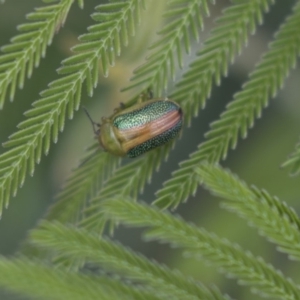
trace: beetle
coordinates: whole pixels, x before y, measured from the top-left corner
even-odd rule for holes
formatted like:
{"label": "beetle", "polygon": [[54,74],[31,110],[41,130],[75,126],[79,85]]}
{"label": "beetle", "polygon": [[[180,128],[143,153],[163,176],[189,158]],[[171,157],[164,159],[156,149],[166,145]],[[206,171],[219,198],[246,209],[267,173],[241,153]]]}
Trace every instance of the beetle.
{"label": "beetle", "polygon": [[118,109],[108,118],[102,118],[102,124],[94,123],[87,111],[86,112],[93,125],[95,135],[103,149],[116,156],[126,156],[130,158],[135,158],[155,148],[163,145],[176,137],[182,128],[183,120],[183,112],[180,106],[174,101],[164,98],[157,98],[135,104],[125,109],[124,104]]}

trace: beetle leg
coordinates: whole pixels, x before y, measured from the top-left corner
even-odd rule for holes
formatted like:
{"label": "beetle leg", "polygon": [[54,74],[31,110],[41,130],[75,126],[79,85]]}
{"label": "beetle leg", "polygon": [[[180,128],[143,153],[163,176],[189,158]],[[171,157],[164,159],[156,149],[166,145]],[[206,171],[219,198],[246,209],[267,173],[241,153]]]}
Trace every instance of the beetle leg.
{"label": "beetle leg", "polygon": [[153,92],[151,88],[149,87],[147,90],[147,95],[148,93],[147,97],[148,95],[148,99],[153,99]]}
{"label": "beetle leg", "polygon": [[116,113],[126,108],[126,105],[122,102],[121,101],[119,107],[114,109],[114,113]]}
{"label": "beetle leg", "polygon": [[138,100],[138,103],[141,103],[148,100],[153,99],[153,92],[151,88],[148,88],[147,91],[141,94]]}

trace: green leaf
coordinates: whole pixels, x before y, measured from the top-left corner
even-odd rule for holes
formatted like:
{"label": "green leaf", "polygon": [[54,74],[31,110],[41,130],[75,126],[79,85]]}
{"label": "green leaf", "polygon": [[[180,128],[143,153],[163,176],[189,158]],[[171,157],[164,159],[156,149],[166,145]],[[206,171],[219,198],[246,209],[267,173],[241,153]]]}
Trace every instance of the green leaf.
{"label": "green leaf", "polygon": [[[13,101],[16,87],[23,88],[25,74],[27,69],[28,78],[32,73],[33,66],[37,67],[39,64],[40,58],[45,55],[44,45],[50,44],[55,32],[50,28],[59,28],[62,19],[65,19],[74,0],[61,0],[59,4],[49,6],[46,12],[41,11],[38,7],[36,11],[27,15],[27,19],[33,22],[23,24],[18,26],[19,31],[24,31],[27,33],[22,33],[11,39],[11,44],[1,47],[1,49],[5,54],[0,55],[0,63],[4,61],[12,62],[11,66],[9,65],[5,68],[2,67],[0,73],[0,109],[2,109],[6,98],[7,88],[9,86],[11,87],[10,96],[10,101]],[[20,76],[19,82],[17,83],[18,76]]]}
{"label": "green leaf", "polygon": [[298,143],[295,148],[295,150],[289,157],[282,165],[282,167],[288,167],[291,169],[290,174],[293,175],[299,175],[300,171],[300,143]]}
{"label": "green leaf", "polygon": [[108,153],[102,152],[98,149],[98,145],[94,145],[83,159],[79,167],[74,171],[72,175],[65,184],[62,190],[57,197],[57,201],[50,209],[46,217],[49,221],[54,219],[64,223],[77,222],[80,217],[78,213],[84,206],[86,202],[95,196],[98,190],[115,169],[119,163],[119,159],[112,156]]}
{"label": "green leaf", "polygon": [[261,258],[256,258],[248,251],[246,251],[239,246],[197,227],[167,213],[159,211],[157,208],[122,199],[120,200],[110,199],[102,203],[104,213],[115,221],[121,222],[131,226],[140,227],[149,227],[145,237],[149,240],[158,240],[165,243],[169,243],[174,246],[183,248],[188,256],[192,256],[199,259],[204,259],[213,264],[224,272],[229,276],[237,279],[239,283],[250,286],[253,291],[257,291],[262,295],[272,298],[285,299],[298,299],[300,296],[300,290],[298,285],[268,264]]}
{"label": "green leaf", "polygon": [[[176,270],[172,270],[155,262],[149,260],[141,255],[137,254],[121,245],[106,239],[101,239],[98,235],[85,230],[66,227],[56,222],[55,223],[43,222],[38,230],[34,230],[31,234],[31,241],[39,246],[45,247],[64,255],[69,260],[84,259],[85,261],[98,264],[105,269],[111,272],[115,272],[121,276],[124,276],[130,280],[151,286],[155,291],[165,295],[165,298],[172,299],[226,299],[215,289],[212,291],[199,283]],[[214,293],[218,294],[219,298],[215,297]]]}
{"label": "green leaf", "polygon": [[[160,95],[167,87],[168,80],[175,75],[174,71],[175,67],[174,54],[178,57],[178,64],[182,69],[182,47],[184,46],[187,53],[190,53],[190,47],[189,30],[191,27],[197,40],[200,29],[196,24],[198,19],[202,24],[203,14],[208,12],[207,0],[193,0],[191,1],[168,1],[167,11],[163,14],[167,21],[165,26],[157,33],[162,37],[150,46],[150,49],[155,50],[147,59],[146,63],[134,71],[134,76],[130,79],[134,83],[123,89],[123,91],[131,89],[137,86],[143,86],[144,89],[151,87],[154,91],[155,94]],[[149,68],[153,68],[153,72],[148,72]]]}
{"label": "green leaf", "polygon": [[52,268],[48,265],[29,261],[28,259],[22,258],[9,260],[0,256],[0,286],[12,292],[17,293],[38,299],[65,300],[95,300],[102,299],[106,300],[123,299],[131,299],[138,300],[142,299],[159,300],[149,292],[122,283],[118,280],[100,276],[85,275]]}
{"label": "green leaf", "polygon": [[[195,165],[204,161],[217,162],[222,159],[225,159],[230,148],[235,148],[238,140],[239,135],[245,137],[249,128],[253,126],[254,119],[260,117],[261,111],[282,86],[282,83],[290,71],[295,65],[296,58],[300,51],[300,37],[297,29],[300,25],[300,6],[298,2],[292,13],[281,27],[275,37],[275,39],[270,45],[270,50],[265,53],[261,61],[250,75],[249,80],[243,85],[243,89],[234,96],[234,100],[230,103],[222,114],[220,120],[211,125],[211,129],[206,135],[207,140],[197,148],[199,149],[191,154],[189,159],[181,163],[179,169],[172,174],[172,177],[157,194],[157,199],[154,203],[163,208],[171,206],[175,207],[189,196],[195,193],[197,185],[197,180],[193,170]],[[200,95],[203,102],[210,91],[210,87],[207,86],[208,78],[212,78],[212,73],[213,67],[207,67],[208,59],[207,54],[201,57],[201,50],[199,60],[194,62],[192,66],[192,72],[188,72],[185,79],[180,83],[178,91],[173,94],[171,98],[181,100],[184,105],[196,90],[192,88],[190,83],[191,78],[195,78],[195,84],[197,84],[197,90],[200,89],[196,96]],[[225,18],[238,23],[232,26],[232,31],[236,37],[238,35],[234,32],[237,28],[242,37],[244,37],[243,31],[247,32],[248,29],[245,22],[243,30],[237,25],[249,14],[249,20],[256,17],[263,3],[267,3],[265,0],[260,3],[249,2],[236,6],[243,9],[239,14],[237,9],[229,9],[230,14],[225,16]],[[225,61],[227,57],[231,57],[230,52],[234,51],[235,47],[235,43],[230,45],[227,39],[220,39],[217,54],[215,57],[211,55],[211,62],[215,64],[215,60],[218,56],[220,60]],[[229,32],[226,27],[223,37]],[[207,40],[208,47],[210,47],[210,39]],[[253,5],[258,9],[253,11]],[[190,88],[185,88],[186,82]],[[231,47],[223,45],[224,42]],[[221,52],[227,48],[226,53]],[[219,29],[217,35],[221,35]],[[212,45],[216,46],[214,40]],[[180,91],[184,87],[184,92]],[[251,12],[247,10],[251,8]],[[232,10],[235,14],[231,14]]]}
{"label": "green leaf", "polygon": [[102,201],[108,198],[114,197],[116,195],[127,197],[137,198],[138,193],[142,191],[147,181],[150,182],[154,170],[158,170],[161,163],[161,157],[166,157],[172,145],[171,144],[161,147],[149,153],[145,156],[135,160],[115,170],[113,176],[109,176],[105,184],[98,192],[90,202],[90,205],[84,210],[84,214],[80,224],[83,228],[90,230],[94,230],[98,232],[102,231],[106,222],[101,209]]}
{"label": "green leaf", "polygon": [[[110,47],[117,31],[119,35],[128,25],[128,16],[131,14],[140,14],[135,10],[139,8],[138,4],[143,0],[131,0],[125,2],[120,14],[120,18],[114,19],[111,25],[111,31],[104,30],[106,37],[94,44],[94,41],[88,41],[75,48],[78,51],[89,51],[89,58],[79,53],[80,57],[74,60],[64,61],[64,65],[59,71],[68,74],[71,72],[72,76],[68,75],[63,79],[57,80],[49,84],[49,88],[41,93],[41,99],[33,103],[35,107],[24,114],[30,118],[35,118],[35,121],[40,120],[36,118],[39,114],[44,114],[44,118],[40,123],[29,122],[34,129],[30,135],[21,139],[12,139],[5,144],[13,146],[24,142],[23,147],[19,149],[18,153],[12,150],[11,155],[14,159],[10,166],[5,168],[5,174],[0,168],[0,174],[4,174],[0,178],[0,195],[6,195],[6,200],[11,191],[11,184],[12,176],[17,173],[22,173],[22,176],[16,177],[23,180],[26,173],[21,168],[26,165],[25,161],[30,158],[30,168],[31,174],[34,170],[33,161],[34,156],[36,161],[40,161],[39,151],[35,154],[35,148],[40,149],[43,142],[43,149],[46,156],[49,151],[52,138],[56,143],[58,130],[62,130],[65,117],[63,113],[67,115],[70,119],[73,118],[74,110],[78,110],[80,103],[82,84],[87,81],[88,91],[89,95],[98,81],[98,72],[93,69],[100,60],[107,66],[105,69],[105,75],[108,75],[108,57],[104,54],[107,48]],[[5,199],[0,198],[0,214]],[[31,57],[31,67],[28,68],[30,74],[34,63]],[[113,9],[110,13],[114,14],[116,13]],[[78,61],[74,67],[73,63],[74,61]],[[2,156],[0,154],[0,162]]]}
{"label": "green leaf", "polygon": [[216,165],[204,164],[197,168],[197,172],[200,176],[199,181],[203,183],[212,193],[228,200],[222,203],[223,207],[237,214],[248,221],[252,226],[257,227],[259,233],[263,235],[269,240],[277,244],[280,251],[289,254],[291,259],[300,260],[300,220],[294,209],[290,208],[285,202],[281,202],[278,198],[271,196],[266,190],[260,190],[255,187],[250,188],[236,176]]}

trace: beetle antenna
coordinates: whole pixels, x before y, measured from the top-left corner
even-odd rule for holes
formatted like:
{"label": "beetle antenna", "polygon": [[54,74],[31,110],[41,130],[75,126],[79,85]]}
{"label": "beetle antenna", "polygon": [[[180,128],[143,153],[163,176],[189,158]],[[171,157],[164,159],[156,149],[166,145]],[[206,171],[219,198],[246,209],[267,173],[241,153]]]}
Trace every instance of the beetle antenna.
{"label": "beetle antenna", "polygon": [[85,107],[82,107],[90,121],[93,127],[93,132],[94,130],[95,135],[98,135],[98,130],[96,129],[100,127],[100,124],[95,122],[94,120],[93,122],[93,120]]}

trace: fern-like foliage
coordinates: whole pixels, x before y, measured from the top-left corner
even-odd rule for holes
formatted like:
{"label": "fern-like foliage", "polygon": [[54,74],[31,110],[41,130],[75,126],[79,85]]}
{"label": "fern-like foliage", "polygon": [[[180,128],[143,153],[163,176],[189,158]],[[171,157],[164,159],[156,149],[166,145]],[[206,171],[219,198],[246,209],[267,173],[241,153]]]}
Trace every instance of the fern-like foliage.
{"label": "fern-like foliage", "polygon": [[[168,212],[161,212],[158,208],[136,203],[137,197],[169,152],[172,144],[157,149],[120,166],[120,160],[105,152],[97,152],[94,144],[66,184],[46,218],[29,236],[24,253],[29,253],[32,260],[24,257],[8,260],[0,256],[0,286],[39,299],[179,299],[229,299],[216,288],[208,288],[187,275],[152,261],[117,243],[100,236],[107,221],[113,225],[119,222],[138,227],[147,226],[146,238],[180,247],[188,257],[205,259],[260,294],[273,299],[300,299],[300,287],[262,259],[256,257],[239,246],[173,216]],[[294,65],[300,49],[300,2],[298,1],[291,16],[283,24],[269,50],[255,69],[250,78],[206,136],[207,140],[179,169],[159,193],[157,203],[160,207],[176,206],[199,187],[199,178],[214,193],[227,199],[223,206],[246,219],[291,258],[300,260],[300,221],[293,209],[263,190],[248,186],[229,172],[213,164],[226,157],[229,149],[234,148],[240,136],[244,137],[270,98],[277,93],[289,71]],[[51,139],[56,142],[59,130],[63,130],[66,116],[72,119],[74,111],[78,109],[84,82],[90,96],[97,84],[99,61],[106,76],[117,55],[121,53],[121,45],[129,44],[129,35],[134,34],[141,6],[145,4],[144,0],[111,1],[107,4],[98,6],[93,16],[97,24],[88,28],[88,33],[80,37],[81,43],[73,48],[75,54],[63,62],[59,72],[62,76],[50,85],[27,113],[28,119],[19,125],[20,129],[5,145],[12,148],[0,156],[0,209],[25,180],[27,171],[32,174],[43,153],[49,150]],[[210,36],[204,43],[198,55],[170,97],[182,105],[187,123],[197,114],[200,107],[204,107],[214,82],[219,85],[222,76],[226,74],[229,66],[263,18],[263,12],[268,10],[273,0],[234,1],[228,9],[224,10]],[[165,23],[159,33],[159,40],[150,47],[151,52],[144,65],[136,70],[132,79],[132,84],[124,89],[152,87],[156,95],[160,95],[176,72],[175,68],[182,66],[182,51],[189,52],[191,35],[197,40],[204,16],[209,14],[209,0],[171,0],[166,4]],[[35,43],[34,37],[49,19],[44,11],[37,10],[31,17],[35,27],[13,39],[7,54],[0,56],[0,64],[4,70],[14,62],[19,69],[12,73],[15,79],[7,82],[5,93],[13,97],[15,89],[33,69],[34,63],[38,63],[47,43],[53,36],[53,27],[49,27],[40,44]],[[27,61],[18,67],[18,52],[23,53],[29,46],[32,50]],[[49,6],[49,13],[59,8],[62,3],[72,4],[74,0],[46,1],[55,5]],[[59,28],[60,24],[58,16],[55,23]],[[1,57],[9,63],[1,63]],[[68,8],[61,19],[65,19]]]}
{"label": "fern-like foliage", "polygon": [[[161,207],[176,206],[196,191],[197,185],[197,180],[193,169],[195,165],[203,161],[216,162],[225,158],[230,148],[235,148],[239,137],[246,137],[249,128],[253,126],[255,118],[260,117],[262,109],[267,106],[270,97],[274,97],[281,87],[291,68],[295,67],[297,58],[300,51],[300,36],[299,32],[300,22],[300,4],[298,1],[292,13],[281,27],[275,36],[275,40],[270,45],[270,50],[263,57],[261,61],[250,75],[249,81],[243,85],[243,90],[234,95],[234,100],[227,107],[226,111],[222,114],[220,119],[211,125],[211,129],[206,135],[207,141],[200,145],[198,150],[192,154],[188,160],[180,164],[180,169],[174,172],[173,176],[157,194],[156,204]],[[188,77],[190,84],[195,84],[191,80],[191,76],[199,76],[195,71],[192,75]],[[205,59],[206,55],[204,54],[200,67],[206,64]],[[239,11],[231,9],[234,13],[231,17],[238,19],[235,15]],[[221,37],[221,33],[214,43],[220,43]],[[205,80],[204,90],[206,95],[205,85],[210,85]],[[225,25],[223,30],[228,30]],[[198,66],[196,61],[193,66]],[[223,31],[219,28],[218,33]],[[235,25],[237,29],[241,28]]]}
{"label": "fern-like foliage", "polygon": [[[175,72],[176,68],[175,64],[176,58],[180,67],[183,66],[182,52],[183,44],[187,53],[190,53],[190,42],[189,31],[191,31],[195,39],[198,40],[199,36],[198,30],[203,28],[203,13],[209,16],[208,0],[193,0],[191,1],[180,0],[170,1],[169,0],[167,10],[164,14],[165,19],[167,20],[166,25],[157,33],[162,37],[149,47],[153,51],[145,63],[134,71],[134,75],[131,79],[134,83],[123,90],[127,90],[137,86],[142,85],[145,89],[151,87],[157,95],[161,95],[163,90],[167,88],[168,81],[172,78],[175,79]],[[213,3],[216,1],[212,0],[210,1]]]}
{"label": "fern-like foliage", "polygon": [[116,220],[132,226],[142,227],[146,226],[150,228],[144,236],[148,239],[153,239],[170,243],[175,246],[184,248],[188,255],[192,255],[197,258],[204,258],[234,277],[238,279],[240,283],[247,284],[263,295],[275,299],[298,299],[300,296],[300,289],[292,280],[288,279],[280,272],[276,270],[265,262],[260,258],[256,258],[248,251],[241,249],[241,247],[195,226],[187,223],[180,219],[172,216],[166,212],[162,212],[155,208],[144,204],[140,204],[130,201],[109,199],[111,200],[103,202],[103,207],[104,213]]}
{"label": "fern-like foliage", "polygon": [[[99,177],[98,175],[100,171],[99,166],[104,166],[103,164],[107,159],[113,163],[115,160],[105,153],[101,153],[86,165],[82,165],[73,173],[66,186],[66,187],[58,197],[58,202],[50,209],[47,219],[56,219],[66,223],[78,219],[79,214],[78,212],[88,198],[92,198],[91,204],[85,212],[85,216],[81,225],[89,229],[93,228],[101,231],[104,227],[105,221],[99,209],[100,199],[104,199],[118,193],[124,196],[129,196],[136,197],[138,192],[142,190],[146,182],[150,180],[154,169],[158,169],[162,157],[166,157],[169,147],[165,147],[150,154],[147,159],[143,158],[125,166],[116,172],[111,180],[109,179],[104,188],[99,195],[93,195],[93,191],[92,186],[101,186],[98,181]],[[179,23],[181,24],[172,36],[172,41],[166,27],[162,30],[161,34],[168,38],[168,46],[171,42],[181,46],[178,42],[181,37],[186,35],[189,29],[193,30],[196,35],[196,23],[202,23],[202,19],[199,8],[203,6],[207,14],[209,14],[208,8],[206,2],[201,0],[189,4],[170,2],[168,8],[168,13],[165,17],[176,16],[179,21],[179,12],[181,17]],[[169,58],[173,50],[170,47],[168,55],[161,55],[162,48],[157,45],[162,44],[165,39],[164,37],[160,42],[155,44],[158,49],[155,53],[154,57],[160,57],[160,61],[159,65],[164,64]],[[114,169],[109,167],[107,163],[104,165],[108,173]],[[186,36],[186,46],[188,49],[188,37]],[[177,47],[178,55],[183,51]],[[84,179],[84,181],[78,186],[78,181]],[[151,78],[155,80],[156,72]],[[185,22],[181,22],[182,17]]]}
{"label": "fern-like foliage", "polygon": [[[73,171],[72,175],[66,183],[62,190],[57,197],[57,201],[51,208],[47,216],[48,221],[54,219],[64,223],[75,222],[80,218],[79,213],[83,208],[86,202],[95,195],[95,194],[103,185],[106,178],[110,176],[115,169],[120,160],[105,152],[95,154],[95,147],[93,147],[91,152],[83,160],[81,166]],[[96,150],[98,150],[99,146],[98,144]]]}
{"label": "fern-like foliage", "polygon": [[11,194],[16,194],[17,190],[24,182],[27,172],[32,175],[35,168],[35,163],[39,163],[43,152],[47,155],[52,141],[57,143],[59,131],[63,131],[66,115],[69,119],[73,118],[74,111],[79,109],[83,82],[86,82],[88,95],[92,95],[94,87],[97,85],[98,79],[99,60],[101,60],[104,74],[108,75],[108,66],[114,64],[115,56],[120,54],[122,44],[128,45],[128,34],[134,34],[135,24],[135,16],[139,16],[140,6],[144,0],[131,0],[96,6],[96,13],[92,14],[93,19],[101,23],[88,27],[89,33],[80,36],[82,43],[72,48],[76,54],[64,60],[63,65],[58,71],[63,77],[49,84],[49,88],[41,93],[42,98],[33,103],[33,108],[24,114],[29,118],[18,125],[19,131],[11,136],[9,141],[3,145],[12,148],[0,156],[0,213],[3,205],[7,206]]}
{"label": "fern-like foliage", "polygon": [[263,15],[264,11],[268,11],[270,6],[275,2],[272,0],[256,0],[254,1],[234,1],[233,4],[223,11],[222,16],[217,19],[215,28],[212,29],[211,34],[205,41],[203,46],[197,55],[199,56],[190,66],[189,70],[183,75],[183,79],[176,85],[176,90],[169,96],[180,103],[184,108],[186,121],[190,124],[192,116],[197,116],[200,107],[204,107],[207,99],[210,95],[213,83],[220,84],[221,78],[224,74],[226,76],[229,65],[234,61],[235,56],[241,52],[243,45],[247,44],[248,36],[256,31],[257,24],[263,23]]}
{"label": "fern-like foliage", "polygon": [[[218,26],[213,32],[211,37],[205,43],[203,49],[199,54],[200,56],[185,75],[183,81],[179,83],[179,90],[173,94],[172,98],[179,102],[184,106],[185,118],[190,120],[197,110],[199,106],[199,96],[203,102],[210,92],[213,78],[219,78],[224,70],[224,66],[219,64],[220,59],[225,59],[229,63],[240,49],[240,45],[247,41],[247,31],[253,32],[255,28],[256,20],[261,21],[261,15],[262,11],[267,9],[269,4],[273,2],[264,0],[240,4],[240,3],[232,5],[229,9],[225,10],[222,17],[217,20]],[[91,205],[86,210],[86,215],[80,224],[85,228],[101,231],[105,222],[102,213],[99,209],[101,205],[101,199],[112,197],[117,194],[124,197],[131,196],[136,197],[136,192],[140,191],[146,182],[150,179],[155,168],[158,168],[161,160],[165,157],[168,151],[167,147],[156,150],[139,160],[121,167],[107,183],[97,196],[91,201]],[[156,73],[152,73],[151,80],[155,80]],[[159,57],[160,48],[155,52]],[[225,27],[232,30],[220,30]],[[239,30],[242,25],[243,31]],[[195,181],[195,189],[197,184]]]}
{"label": "fern-like foliage", "polygon": [[139,192],[141,192],[147,181],[150,181],[154,170],[159,168],[161,161],[161,157],[167,157],[169,151],[170,145],[169,146],[160,148],[148,154],[147,157],[143,157],[135,160],[128,164],[117,169],[113,176],[109,178],[103,187],[93,199],[91,199],[90,204],[84,211],[84,215],[80,223],[81,227],[99,232],[103,230],[106,220],[101,210],[101,204],[103,200],[113,197],[117,194],[123,197],[131,197],[136,199]]}
{"label": "fern-like foliage", "polygon": [[200,176],[200,180],[213,193],[229,201],[223,202],[223,207],[237,213],[251,223],[251,225],[257,227],[260,234],[264,235],[270,240],[279,245],[279,250],[289,254],[292,259],[300,260],[300,220],[295,211],[284,202],[282,202],[277,198],[272,196],[265,190],[260,190],[255,187],[250,188],[242,181],[228,171],[226,171],[219,166],[205,164],[197,168],[197,172]]}
{"label": "fern-like foliage", "polygon": [[101,299],[110,300],[120,299],[137,300],[143,299],[154,300],[159,300],[152,293],[142,290],[108,277],[85,275],[52,268],[48,265],[33,262],[24,258],[11,260],[0,257],[0,286],[12,291],[20,293],[36,299],[67,300],[80,300],[84,299],[91,300],[97,300]]}
{"label": "fern-like foliage", "polygon": [[[64,23],[72,4],[73,4],[74,0],[63,0],[59,1],[43,1],[46,2],[59,2],[57,3],[35,9],[36,11],[27,15],[27,18],[30,22],[18,26],[18,30],[23,33],[16,36],[11,39],[11,44],[1,47],[1,51],[5,53],[0,56],[0,109],[2,109],[6,98],[7,92],[9,92],[10,101],[13,101],[15,93],[16,87],[22,88],[27,74],[27,78],[32,76],[33,68],[38,66],[41,58],[45,56],[47,47],[52,41],[53,36]],[[80,6],[83,7],[83,2],[79,1]]]}
{"label": "fern-like foliage", "polygon": [[[145,157],[139,161],[133,162],[121,168],[108,182],[106,186],[101,192],[99,197],[94,198],[91,205],[87,209],[85,218],[82,222],[82,226],[93,229],[96,224],[101,231],[105,222],[99,209],[99,200],[118,194],[125,196],[135,196],[137,191],[139,191],[151,176],[153,170],[159,166],[159,162],[165,154],[159,148],[156,152],[150,153]],[[194,85],[194,90],[189,89],[186,93],[190,92],[193,94],[182,94],[182,89],[179,90],[179,94],[174,94],[172,98],[181,100],[185,100],[193,95],[193,106],[184,114],[189,120],[195,112],[191,112],[200,104],[198,100],[195,93],[198,90],[199,82]],[[214,49],[225,48],[228,42],[224,39],[221,40],[217,29],[210,39],[213,41],[219,39],[223,44],[216,44]],[[232,12],[238,7],[242,10],[246,6],[240,7],[240,4],[232,7],[235,9],[224,11],[224,17],[217,23],[220,23],[220,28],[225,25],[221,21],[222,19],[226,20],[228,18],[227,14],[233,14]],[[201,57],[201,63],[197,64],[198,68],[201,64],[204,74],[198,78],[203,78],[202,84],[206,89],[208,86],[205,80],[208,71],[204,69],[204,59]],[[211,66],[216,66],[217,72],[220,73],[221,69],[219,62],[221,58],[217,56],[211,56]],[[194,64],[191,71],[187,73],[184,82],[191,75],[199,72],[199,68],[195,69],[196,64]],[[252,4],[248,9],[244,16],[244,17],[252,11]],[[265,6],[266,2],[262,2],[258,8],[267,8]],[[212,52],[212,45],[208,41],[209,48]],[[155,80],[156,72],[151,78]],[[233,15],[231,20],[234,20],[235,15]],[[237,27],[241,24],[238,21]],[[253,22],[253,17],[249,19]],[[245,24],[249,26],[254,24],[248,24]],[[156,53],[160,53],[159,49]],[[254,15],[257,14],[257,9]],[[245,30],[248,28],[245,25]],[[226,53],[227,49],[223,52]]]}
{"label": "fern-like foliage", "polygon": [[[89,161],[82,165],[72,173],[72,175],[66,184],[66,188],[58,195],[58,201],[50,209],[46,217],[49,220],[56,220],[66,223],[75,222],[81,227],[87,230],[97,232],[99,235],[103,230],[107,222],[107,218],[102,214],[101,205],[103,200],[114,196],[118,194],[126,198],[129,197],[136,199],[139,192],[141,192],[147,181],[151,180],[154,169],[158,170],[161,162],[161,157],[167,157],[170,145],[167,147],[162,147],[150,153],[147,157],[136,159],[124,166],[115,169],[110,165],[116,165],[116,158],[104,152],[100,152]],[[27,240],[21,252],[29,256],[38,255],[45,258],[50,254],[37,248]],[[82,264],[70,261],[67,256],[55,256],[56,263],[66,265],[72,268],[76,269]],[[104,175],[97,173],[102,171]],[[113,229],[113,223],[111,223],[111,229]],[[83,206],[86,202],[86,207]]]}
{"label": "fern-like foliage", "polygon": [[290,170],[291,175],[299,175],[300,171],[300,143],[298,143],[295,150],[290,156],[282,165],[282,167],[287,167],[291,168],[291,172]]}
{"label": "fern-like foliage", "polygon": [[45,247],[65,255],[71,260],[81,259],[84,258],[87,262],[98,264],[109,271],[116,272],[129,279],[139,283],[149,285],[156,290],[156,294],[161,294],[170,299],[229,299],[226,297],[221,296],[220,292],[215,288],[211,290],[205,287],[191,278],[188,277],[178,271],[174,271],[166,267],[150,261],[144,257],[122,246],[102,238],[85,230],[72,228],[64,226],[56,222],[54,223],[43,222],[38,230],[34,230],[31,234],[31,241],[39,246]]}
{"label": "fern-like foliage", "polygon": [[[151,55],[143,66],[135,71],[136,75],[131,79],[138,82],[128,88],[145,83],[147,87],[154,87],[157,91],[161,91],[171,72],[173,74],[175,69],[174,48],[180,65],[181,65],[183,46],[188,50],[190,46],[188,31],[191,30],[195,38],[198,37],[198,27],[202,28],[202,11],[204,11],[208,16],[209,12],[206,0],[194,0],[187,3],[186,1],[168,1],[167,12],[164,17],[169,21],[159,32],[161,39],[150,47],[153,51]],[[148,154],[148,155],[142,159],[134,161],[132,163],[120,168],[108,182],[99,195],[86,194],[82,196],[82,201],[89,196],[93,198],[91,205],[87,210],[82,225],[88,228],[95,226],[98,230],[102,229],[105,222],[101,217],[103,215],[99,211],[99,201],[117,193],[123,196],[127,196],[136,197],[137,193],[142,190],[146,182],[150,180],[154,169],[158,169],[161,159],[166,157],[169,147],[167,147]],[[86,177],[94,178],[88,173],[96,174],[98,172],[96,163],[95,165],[76,171]],[[76,181],[76,172],[70,180],[69,190],[77,190]],[[68,196],[68,190],[63,192],[65,200],[59,198],[58,206],[63,205]],[[54,217],[56,211],[54,207],[54,211],[49,213]],[[181,40],[184,38],[185,42],[182,46]],[[177,31],[171,30],[176,25]],[[102,162],[102,157],[100,153],[99,158]],[[146,78],[141,79],[144,75]],[[95,181],[98,178],[94,177]],[[72,192],[69,196],[72,197]]]}

